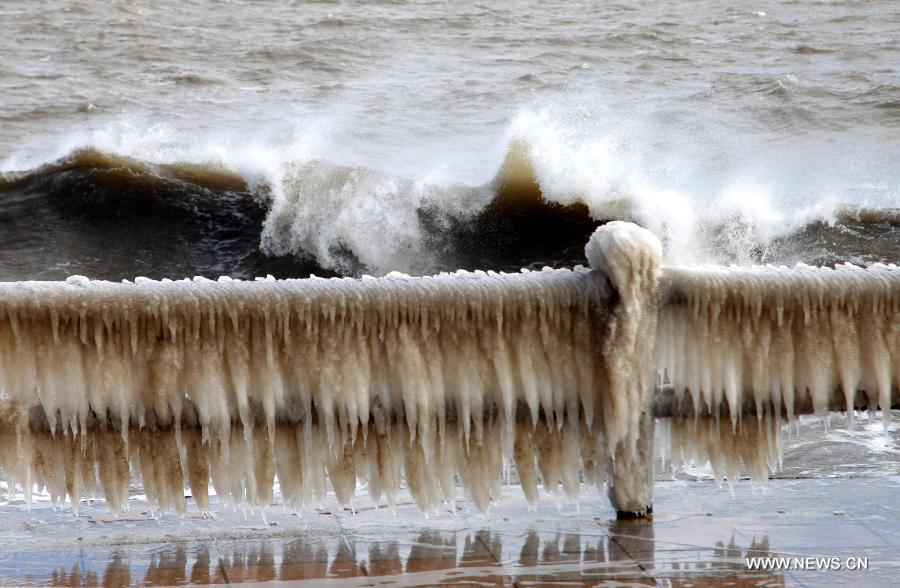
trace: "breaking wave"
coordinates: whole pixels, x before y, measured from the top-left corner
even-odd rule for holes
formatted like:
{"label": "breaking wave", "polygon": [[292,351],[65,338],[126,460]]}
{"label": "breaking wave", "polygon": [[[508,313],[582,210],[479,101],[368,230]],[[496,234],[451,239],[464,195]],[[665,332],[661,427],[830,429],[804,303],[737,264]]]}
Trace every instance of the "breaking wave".
{"label": "breaking wave", "polygon": [[339,164],[305,154],[255,173],[222,158],[176,156],[170,161],[156,162],[94,147],[78,147],[49,163],[0,175],[0,221],[5,227],[0,254],[0,280],[55,279],[78,273],[100,278],[211,276],[227,275],[231,277],[382,274],[396,270],[417,274],[457,268],[510,270],[530,266],[571,266],[583,262],[583,246],[595,226],[612,218],[635,221],[661,236],[668,262],[813,263],[900,261],[900,209],[818,199],[799,206],[784,206],[763,190],[751,190],[741,184],[718,186],[715,194],[701,197],[682,186],[665,187],[610,136],[576,137],[539,113],[519,115],[508,131],[497,170],[487,182],[433,181],[365,166]]}

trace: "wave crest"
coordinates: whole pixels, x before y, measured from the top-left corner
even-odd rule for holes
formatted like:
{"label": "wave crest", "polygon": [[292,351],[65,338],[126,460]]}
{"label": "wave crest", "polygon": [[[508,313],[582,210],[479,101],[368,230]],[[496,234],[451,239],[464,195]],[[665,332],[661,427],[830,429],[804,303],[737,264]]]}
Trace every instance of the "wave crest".
{"label": "wave crest", "polygon": [[0,175],[0,219],[7,220],[0,260],[0,279],[52,279],[76,273],[111,279],[143,274],[156,278],[192,275],[250,277],[270,273],[279,277],[399,272],[422,274],[455,268],[512,270],[520,267],[569,266],[584,262],[582,246],[597,224],[614,219],[635,221],[661,236],[669,262],[822,263],[900,261],[900,209],[822,204],[787,210],[755,186],[724,186],[706,200],[677,186],[664,187],[610,137],[585,140],[554,126],[545,116],[521,116],[512,126],[500,164],[490,180],[480,184],[428,181],[361,166],[338,165],[320,158],[301,157],[277,166],[277,172],[250,180],[225,164],[183,161],[155,163],[92,148],[74,150],[64,157],[31,170]]}

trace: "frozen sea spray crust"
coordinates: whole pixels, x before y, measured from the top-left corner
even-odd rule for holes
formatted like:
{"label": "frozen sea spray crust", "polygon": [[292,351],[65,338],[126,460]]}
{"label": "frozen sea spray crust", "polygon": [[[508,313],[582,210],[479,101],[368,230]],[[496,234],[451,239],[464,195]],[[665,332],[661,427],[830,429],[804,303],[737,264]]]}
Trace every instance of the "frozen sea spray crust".
{"label": "frozen sea spray crust", "polygon": [[662,248],[658,239],[650,232],[630,223],[615,221],[598,228],[587,244],[585,251],[592,268],[607,275],[618,295],[611,317],[606,321],[602,343],[602,354],[609,376],[609,389],[600,394],[607,404],[603,414],[605,430],[617,436],[609,438],[612,460],[609,489],[610,500],[621,516],[643,516],[652,510],[653,482],[653,422],[650,407],[656,384],[654,360],[658,310],[658,294]]}
{"label": "frozen sea spray crust", "polygon": [[[393,502],[403,482],[421,508],[429,510],[456,499],[458,483],[482,510],[499,495],[499,481],[507,463],[514,462],[526,496],[536,500],[539,486],[575,497],[583,481],[596,487],[610,481],[610,496],[617,510],[642,514],[651,506],[653,350],[675,397],[668,413],[697,418],[669,422],[674,460],[710,460],[717,476],[735,477],[741,462],[756,479],[764,479],[780,458],[781,415],[863,405],[889,407],[900,403],[900,269],[880,265],[868,269],[659,267],[659,244],[646,231],[625,223],[611,223],[597,231],[586,250],[595,270],[550,270],[510,274],[460,272],[427,278],[260,280],[94,282],[77,276],[65,282],[0,283],[0,474],[20,484],[27,498],[34,486],[45,487],[56,500],[72,500],[101,488],[113,510],[124,507],[132,474],[141,478],[148,497],[164,508],[186,509],[182,488],[189,485],[197,505],[205,509],[210,482],[221,496],[268,505],[277,478],[283,502],[299,509],[318,502],[329,488],[345,504],[363,479],[373,499]],[[732,419],[702,419],[725,414]]]}
{"label": "frozen sea spray crust", "polygon": [[658,365],[675,391],[677,403],[686,404],[695,415],[729,414],[735,424],[745,413],[791,419],[799,412],[823,413],[844,407],[851,418],[854,406],[880,407],[888,420],[890,407],[900,401],[900,269],[880,264],[864,269],[846,264],[833,269],[805,266],[787,267],[666,267],[663,289],[666,301],[660,312]]}
{"label": "frozen sea spray crust", "polygon": [[286,502],[302,508],[324,492],[326,477],[340,500],[350,500],[358,478],[367,481],[374,498],[392,501],[403,477],[420,507],[428,510],[455,499],[457,477],[480,509],[496,498],[504,460],[514,458],[527,494],[536,498],[538,479],[551,491],[579,492],[579,471],[598,486],[605,482],[606,439],[627,439],[627,431],[604,431],[608,369],[599,352],[612,297],[606,279],[584,268],[510,274],[467,272],[424,278],[261,280],[95,282],[79,278],[62,282],[0,283],[0,385],[4,393],[2,421],[9,441],[0,454],[0,466],[6,479],[47,487],[57,499],[76,498],[101,486],[113,509],[123,507],[131,473],[140,474],[148,495],[166,507],[184,508],[180,487],[188,484],[201,507],[209,481],[221,495],[268,504],[276,474]]}
{"label": "frozen sea spray crust", "polygon": [[592,268],[607,275],[619,296],[611,318],[606,324],[606,332],[602,344],[603,355],[610,375],[610,390],[607,395],[612,403],[611,410],[603,414],[608,429],[617,433],[611,444],[625,441],[633,445],[637,440],[639,416],[647,409],[655,387],[654,352],[656,334],[659,278],[662,249],[659,240],[650,232],[631,223],[613,221],[597,229],[586,246],[585,251]]}

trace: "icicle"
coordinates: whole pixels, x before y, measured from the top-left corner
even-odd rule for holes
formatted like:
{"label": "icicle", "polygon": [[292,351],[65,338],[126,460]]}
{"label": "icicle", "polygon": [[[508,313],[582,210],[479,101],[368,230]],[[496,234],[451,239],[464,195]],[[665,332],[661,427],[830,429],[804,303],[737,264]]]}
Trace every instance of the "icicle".
{"label": "icicle", "polygon": [[[404,481],[420,509],[429,513],[445,505],[454,506],[457,478],[479,509],[486,509],[498,498],[504,461],[515,459],[521,482],[531,503],[537,502],[537,475],[538,467],[543,486],[555,494],[560,482],[569,498],[577,498],[581,467],[592,472],[585,478],[599,487],[605,482],[595,464],[599,438],[584,422],[564,423],[559,430],[540,424],[535,429],[524,414],[516,423],[515,455],[503,453],[499,440],[506,426],[497,419],[487,419],[482,425],[482,437],[466,443],[460,423],[449,420],[444,440],[436,444],[429,456],[420,434],[415,439],[406,425],[395,421],[390,438],[375,431],[374,423],[367,424],[368,433],[347,441],[339,453],[328,449],[324,428],[315,424],[277,424],[273,441],[260,426],[247,436],[238,424],[223,437],[215,427],[205,443],[200,427],[182,428],[180,432],[170,427],[132,430],[127,445],[118,431],[92,429],[81,433],[82,440],[52,435],[48,432],[27,432],[19,436],[0,429],[0,473],[9,482],[20,480],[27,491],[33,485],[48,488],[54,503],[69,499],[74,508],[82,495],[101,487],[111,510],[120,511],[127,505],[129,481],[139,477],[149,501],[162,510],[186,511],[184,487],[189,486],[194,508],[205,511],[209,508],[208,487],[212,485],[220,497],[248,508],[266,507],[275,499],[274,486],[277,479],[284,504],[299,509],[307,508],[322,499],[329,484],[340,504],[349,504],[359,488],[367,485],[373,499],[393,505]],[[220,458],[225,444],[229,445],[227,462]]]}
{"label": "icicle", "polygon": [[[611,222],[597,231],[585,250],[594,269],[525,271],[515,274],[464,272],[421,278],[394,274],[382,279],[230,280],[95,282],[76,276],[63,283],[0,283],[0,437],[0,475],[22,483],[27,495],[33,482],[46,485],[54,499],[76,502],[89,489],[100,486],[114,510],[126,506],[130,475],[142,476],[148,494],[163,508],[185,509],[181,487],[188,484],[199,508],[208,509],[208,484],[232,500],[267,505],[278,478],[285,502],[300,509],[320,500],[329,484],[343,501],[351,501],[360,480],[370,480],[370,494],[393,505],[404,476],[418,504],[427,511],[456,500],[457,476],[480,509],[497,499],[504,460],[515,460],[529,501],[537,500],[537,485],[576,497],[580,468],[587,483],[600,486],[606,481],[606,457],[634,450],[656,386],[653,362],[698,420],[679,447],[700,444],[722,478],[735,476],[733,453],[759,476],[777,463],[782,413],[791,423],[795,414],[868,404],[888,412],[900,386],[900,271],[896,268],[688,268],[659,266],[660,243],[642,228]],[[724,439],[719,449],[705,439]]]}
{"label": "icicle", "polygon": [[782,438],[781,427],[771,418],[739,423],[735,428],[710,418],[695,419],[672,419],[669,426],[657,428],[657,432],[663,437],[662,442],[670,447],[668,465],[674,469],[687,465],[703,466],[708,464],[712,469],[714,478],[719,484],[727,480],[730,485],[745,472],[755,482],[764,485],[779,466]]}
{"label": "icicle", "polygon": [[841,265],[834,269],[808,267],[665,267],[657,356],[658,370],[666,374],[677,393],[690,393],[696,414],[718,415],[724,408],[717,399],[723,396],[734,423],[750,408],[760,419],[773,412],[778,419],[785,412],[790,423],[799,411],[821,413],[842,408],[851,416],[862,391],[870,408],[881,408],[886,414],[897,400],[900,341],[896,326],[900,317],[900,269],[877,265],[867,269]]}
{"label": "icicle", "polygon": [[[49,434],[66,432],[60,443],[77,444],[79,459],[98,460],[98,482],[113,509],[125,506],[130,475],[142,477],[148,496],[163,508],[184,508],[175,487],[187,484],[200,507],[207,508],[206,486],[210,481],[231,499],[267,502],[271,494],[271,469],[289,471],[288,462],[297,464],[282,485],[288,501],[300,508],[324,493],[326,473],[343,501],[352,497],[357,474],[375,478],[374,493],[393,503],[404,469],[412,474],[418,498],[426,509],[455,498],[455,476],[466,477],[481,508],[497,495],[504,454],[512,454],[519,410],[526,406],[533,422],[560,436],[564,423],[598,410],[596,397],[608,391],[607,369],[599,365],[603,321],[610,315],[611,301],[608,285],[587,269],[506,274],[467,272],[424,278],[393,275],[381,280],[209,280],[94,282],[76,276],[64,283],[0,284],[0,376],[11,401],[0,400],[0,411],[42,409]],[[21,475],[43,477],[57,495],[81,496],[75,461],[53,473],[21,469]],[[21,455],[3,465],[5,476],[33,460],[19,444]],[[575,472],[556,475],[569,487]],[[379,450],[365,454],[368,441]],[[567,464],[575,459],[563,451]]]}

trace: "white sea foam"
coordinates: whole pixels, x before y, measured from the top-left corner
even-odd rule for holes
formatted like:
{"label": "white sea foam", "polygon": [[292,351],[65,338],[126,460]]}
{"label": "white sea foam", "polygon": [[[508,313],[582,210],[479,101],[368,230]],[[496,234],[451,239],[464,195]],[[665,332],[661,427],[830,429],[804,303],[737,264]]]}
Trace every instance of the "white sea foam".
{"label": "white sea foam", "polygon": [[[394,270],[427,273],[434,262],[419,214],[423,208],[458,217],[472,216],[488,203],[501,185],[536,181],[545,200],[562,204],[585,203],[596,220],[629,219],[654,232],[662,241],[667,263],[749,263],[776,240],[816,221],[833,222],[840,210],[889,207],[896,203],[896,190],[865,171],[838,167],[839,154],[822,148],[815,163],[789,142],[768,146],[751,137],[723,138],[700,130],[696,136],[650,122],[635,113],[599,107],[586,111],[568,100],[554,106],[521,108],[500,134],[461,138],[450,137],[420,145],[415,139],[363,149],[336,112],[327,117],[292,119],[279,128],[257,128],[246,122],[233,128],[213,130],[181,123],[162,123],[125,115],[58,138],[40,137],[7,157],[0,166],[3,171],[31,169],[86,147],[147,162],[215,165],[238,173],[270,199],[270,212],[260,237],[261,248],[270,253],[309,255],[326,267],[346,270],[346,252],[376,275]],[[816,174],[823,161],[835,163]]]}

